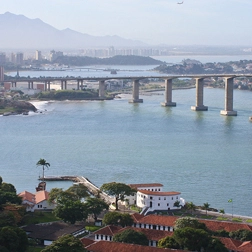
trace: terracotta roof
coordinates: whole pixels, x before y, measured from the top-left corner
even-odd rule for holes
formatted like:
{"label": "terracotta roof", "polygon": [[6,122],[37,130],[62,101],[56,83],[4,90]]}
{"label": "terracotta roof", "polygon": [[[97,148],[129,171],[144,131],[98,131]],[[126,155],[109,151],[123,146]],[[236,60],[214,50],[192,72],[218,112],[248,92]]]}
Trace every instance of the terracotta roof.
{"label": "terracotta roof", "polygon": [[36,204],[37,204],[45,200],[48,200],[49,198],[49,193],[46,191],[38,191],[37,193],[36,191],[35,198]]}
{"label": "terracotta roof", "polygon": [[168,236],[172,236],[173,232],[166,231],[160,230],[149,229],[143,228],[127,227],[118,231],[117,233],[120,233],[126,230],[131,229],[145,234],[148,240],[157,241]]}
{"label": "terracotta roof", "polygon": [[85,238],[82,238],[80,239],[82,243],[85,247],[95,242],[94,240],[87,238],[83,237]]}
{"label": "terracotta roof", "polygon": [[108,226],[104,226],[106,227],[100,229],[93,233],[95,234],[99,234],[112,236],[118,232],[118,231],[122,229],[123,228],[119,226],[109,225]]}
{"label": "terracotta roof", "polygon": [[137,190],[140,192],[147,195],[159,196],[157,195],[164,196],[173,196],[181,194],[180,192],[165,192],[157,191],[141,190]]}
{"label": "terracotta roof", "polygon": [[34,194],[31,193],[26,191],[24,191],[20,193],[19,192],[18,196],[22,197],[23,201],[26,201],[24,200],[31,202],[29,203],[35,204],[39,203],[45,200],[48,200],[49,196],[49,193],[46,191],[39,191]]}
{"label": "terracotta roof", "polygon": [[105,241],[100,241],[87,246],[86,245],[86,249],[91,252],[137,252],[175,252],[173,251],[183,252],[183,250],[176,250],[160,248],[154,247],[146,246],[131,244],[115,242]]}
{"label": "terracotta roof", "polygon": [[130,187],[136,189],[143,187],[163,187],[163,184],[157,183],[148,183],[144,184],[129,184]]}
{"label": "terracotta roof", "polygon": [[148,215],[143,218],[141,218],[138,222],[138,223],[145,224],[159,225],[164,226],[168,226],[172,227],[175,226],[175,221],[179,218],[175,216],[171,216],[153,215]]}
{"label": "terracotta roof", "polygon": [[238,251],[247,252],[252,252],[252,241],[245,241],[247,242],[243,242],[238,248]]}
{"label": "terracotta roof", "polygon": [[222,221],[206,220],[198,220],[203,223],[207,226],[207,228],[213,231],[224,230],[228,232],[235,231],[241,229],[252,231],[252,226],[251,226],[247,224],[240,223],[226,222]]}
{"label": "terracotta roof", "polygon": [[22,199],[24,202],[25,200],[28,201],[33,204],[35,203],[35,195],[29,192],[25,191],[22,192],[17,195],[23,198]]}
{"label": "terracotta roof", "polygon": [[135,213],[131,215],[132,218],[134,222],[136,222],[143,218],[145,216],[138,213]]}
{"label": "terracotta roof", "polygon": [[240,241],[229,238],[221,237],[217,237],[224,245],[227,249],[233,251],[237,251],[237,248],[243,243]]}

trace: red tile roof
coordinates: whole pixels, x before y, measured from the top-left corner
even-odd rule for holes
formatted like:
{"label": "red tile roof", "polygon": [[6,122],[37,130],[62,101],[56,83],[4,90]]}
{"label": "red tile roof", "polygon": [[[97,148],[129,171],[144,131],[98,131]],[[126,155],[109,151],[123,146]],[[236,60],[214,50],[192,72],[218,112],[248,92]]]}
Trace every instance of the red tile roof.
{"label": "red tile roof", "polygon": [[235,231],[241,229],[243,229],[247,230],[252,231],[252,226],[251,226],[247,224],[240,223],[226,222],[222,221],[206,220],[198,220],[201,222],[205,224],[206,224],[207,228],[213,231],[224,230],[228,232]]}
{"label": "red tile roof", "polygon": [[105,227],[100,229],[93,233],[95,234],[99,234],[112,236],[118,232],[118,231],[122,229],[123,228],[119,226],[107,225],[109,226],[105,226]]}
{"label": "red tile roof", "polygon": [[137,222],[143,224],[148,224],[164,226],[168,226],[172,227],[175,226],[175,221],[179,218],[175,216],[171,216],[153,215],[148,215],[143,218],[142,218]]}
{"label": "red tile roof", "polygon": [[90,239],[83,237],[85,238],[82,238],[80,239],[82,243],[85,247],[95,242],[94,240]]}
{"label": "red tile roof", "polygon": [[46,191],[38,191],[37,193],[36,191],[35,198],[36,204],[37,204],[45,200],[48,200],[49,198],[49,193]]}
{"label": "red tile roof", "polygon": [[237,251],[237,248],[243,243],[240,241],[229,238],[221,237],[217,237],[224,245],[227,249],[233,251]]}
{"label": "red tile roof", "polygon": [[247,241],[245,242],[244,242],[238,247],[238,251],[241,252],[239,251],[244,252],[252,252],[252,241]]}
{"label": "red tile roof", "polygon": [[137,190],[140,192],[147,195],[160,196],[158,195],[163,196],[172,196],[179,195],[182,193],[178,192],[165,192],[157,191],[141,190]]}
{"label": "red tile roof", "polygon": [[127,227],[118,231],[118,233],[120,233],[126,230],[131,229],[145,234],[148,240],[153,241],[159,241],[159,240],[168,236],[172,236],[173,232],[166,231],[160,230],[149,229],[143,228]]}
{"label": "red tile roof", "polygon": [[33,204],[35,203],[35,195],[29,192],[25,191],[22,192],[17,195],[23,198],[22,199],[24,202],[25,200],[28,201]]}
{"label": "red tile roof", "polygon": [[131,215],[131,216],[135,223],[136,222],[137,222],[145,216],[138,213],[135,213]]}
{"label": "red tile roof", "polygon": [[175,252],[175,251],[179,252],[183,252],[183,250],[177,250],[158,248],[154,247],[146,246],[131,244],[115,242],[104,241],[100,241],[87,246],[86,245],[86,249],[91,252]]}
{"label": "red tile roof", "polygon": [[163,184],[157,183],[149,183],[145,184],[129,184],[130,187],[136,189],[143,187],[163,187]]}
{"label": "red tile roof", "polygon": [[23,201],[28,201],[33,204],[37,204],[45,200],[48,200],[49,196],[49,193],[46,191],[39,191],[34,194],[31,193],[26,191],[24,191],[20,193],[19,192],[18,196],[22,197]]}

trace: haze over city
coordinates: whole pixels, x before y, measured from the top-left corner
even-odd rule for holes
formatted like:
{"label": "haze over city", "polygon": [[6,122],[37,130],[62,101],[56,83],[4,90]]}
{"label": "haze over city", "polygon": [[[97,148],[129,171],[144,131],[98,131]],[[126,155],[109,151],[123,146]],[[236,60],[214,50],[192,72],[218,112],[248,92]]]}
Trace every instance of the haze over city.
{"label": "haze over city", "polygon": [[29,18],[34,19],[38,18],[60,30],[69,28],[79,32],[95,36],[116,35],[127,39],[140,40],[151,45],[157,45],[161,44],[172,45],[248,45],[252,44],[252,38],[250,34],[250,26],[252,19],[251,12],[252,2],[248,0],[184,0],[182,4],[178,4],[177,0],[118,0],[54,0],[25,0],[21,1],[9,0],[1,4],[1,14],[8,12],[24,15]]}

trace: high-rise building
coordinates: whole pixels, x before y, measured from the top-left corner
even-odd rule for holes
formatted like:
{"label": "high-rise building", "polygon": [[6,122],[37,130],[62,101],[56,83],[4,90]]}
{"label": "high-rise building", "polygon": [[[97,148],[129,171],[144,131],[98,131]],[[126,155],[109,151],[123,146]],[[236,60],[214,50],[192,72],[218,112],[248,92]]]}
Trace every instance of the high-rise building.
{"label": "high-rise building", "polygon": [[0,65],[5,63],[6,61],[6,57],[5,53],[1,53],[0,51]]}
{"label": "high-rise building", "polygon": [[4,80],[4,67],[2,66],[0,66],[0,82],[3,82]]}
{"label": "high-rise building", "polygon": [[43,59],[42,58],[41,51],[37,50],[36,51],[35,56],[35,60],[39,61]]}
{"label": "high-rise building", "polygon": [[16,54],[16,64],[21,65],[23,64],[23,53],[20,52]]}

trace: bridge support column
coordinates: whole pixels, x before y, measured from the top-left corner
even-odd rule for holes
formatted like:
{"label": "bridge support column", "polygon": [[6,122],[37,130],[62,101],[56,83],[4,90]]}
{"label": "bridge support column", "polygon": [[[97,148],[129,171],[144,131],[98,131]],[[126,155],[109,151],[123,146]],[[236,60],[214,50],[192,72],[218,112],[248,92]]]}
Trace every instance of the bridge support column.
{"label": "bridge support column", "polygon": [[195,106],[191,106],[191,110],[198,111],[207,111],[208,109],[208,107],[203,105],[203,95],[204,83],[204,79],[202,78],[197,78],[195,79],[196,81],[196,104]]}
{"label": "bridge support column", "polygon": [[129,100],[129,103],[142,103],[143,101],[143,99],[139,99],[139,80],[135,80],[134,79],[133,84],[132,99]]}
{"label": "bridge support column", "polygon": [[77,80],[77,90],[81,89],[80,88],[80,84],[81,80]]}
{"label": "bridge support column", "polygon": [[67,90],[67,80],[64,80],[64,89]]}
{"label": "bridge support column", "polygon": [[64,89],[63,84],[63,80],[61,80],[61,90],[63,90]]}
{"label": "bridge support column", "polygon": [[31,89],[34,89],[33,80],[31,83]]}
{"label": "bridge support column", "polygon": [[31,82],[28,82],[28,89],[31,89]]}
{"label": "bridge support column", "polygon": [[221,115],[230,116],[237,116],[237,111],[234,111],[233,108],[233,81],[234,77],[229,78],[227,77],[225,81],[225,106],[224,110],[221,110],[220,113]]}
{"label": "bridge support column", "polygon": [[176,106],[176,103],[174,102],[172,102],[172,79],[165,79],[165,102],[162,102],[161,105],[164,106]]}
{"label": "bridge support column", "polygon": [[99,96],[100,98],[104,98],[105,96],[105,82],[106,81],[103,80],[99,81]]}
{"label": "bridge support column", "polygon": [[50,91],[50,81],[48,81],[48,91]]}
{"label": "bridge support column", "polygon": [[44,90],[45,91],[47,91],[47,81],[45,81]]}

